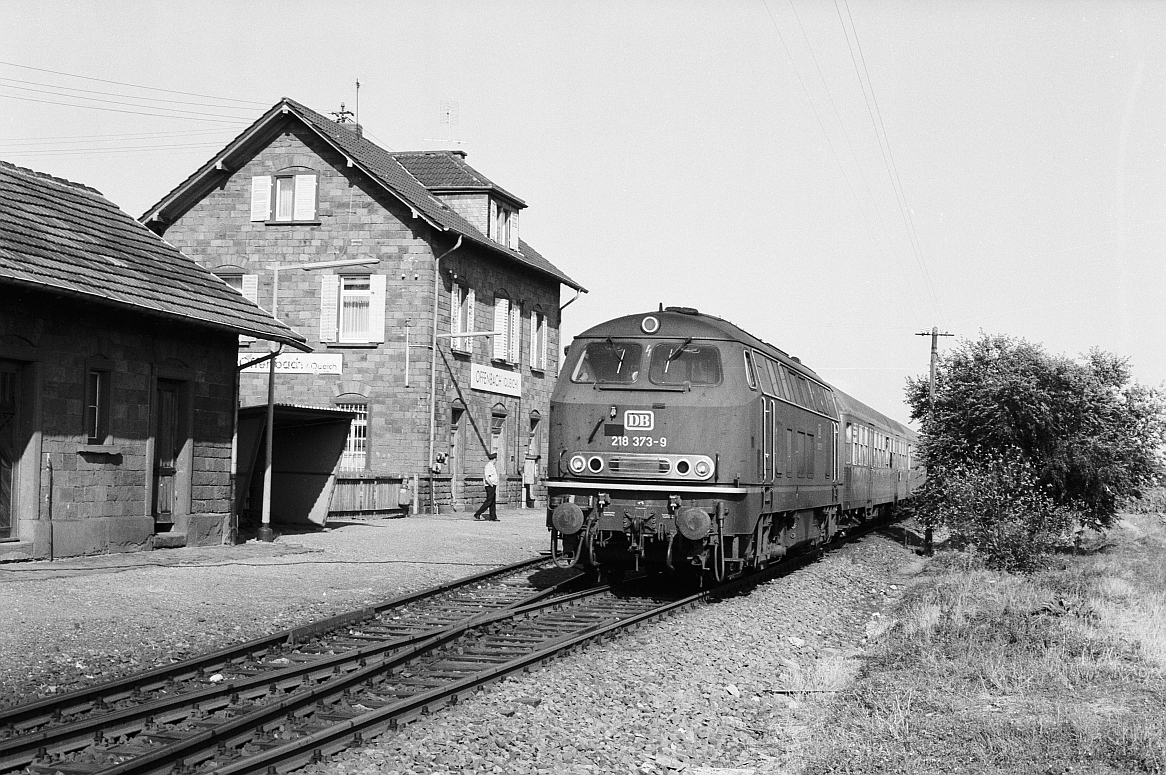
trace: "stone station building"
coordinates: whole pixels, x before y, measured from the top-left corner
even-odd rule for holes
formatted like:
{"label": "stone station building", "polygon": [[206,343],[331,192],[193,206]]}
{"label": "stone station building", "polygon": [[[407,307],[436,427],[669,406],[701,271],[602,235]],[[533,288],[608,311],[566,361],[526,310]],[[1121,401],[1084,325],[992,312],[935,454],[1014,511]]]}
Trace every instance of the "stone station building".
{"label": "stone station building", "polygon": [[[417,503],[421,509],[462,509],[482,499],[482,472],[488,451],[499,453],[499,502],[517,504],[526,500],[523,484],[545,476],[547,412],[558,366],[561,286],[579,293],[585,290],[521,239],[519,225],[525,203],[469,166],[462,151],[390,152],[365,139],[359,124],[336,122],[286,97],[142,216],[147,226],[309,338],[311,356],[281,355],[276,362],[276,402],[339,408],[355,413],[332,501],[332,513],[382,513]],[[245,406],[266,402],[268,379],[265,367],[243,373],[240,398]],[[266,345],[243,340],[239,360],[254,359]]]}

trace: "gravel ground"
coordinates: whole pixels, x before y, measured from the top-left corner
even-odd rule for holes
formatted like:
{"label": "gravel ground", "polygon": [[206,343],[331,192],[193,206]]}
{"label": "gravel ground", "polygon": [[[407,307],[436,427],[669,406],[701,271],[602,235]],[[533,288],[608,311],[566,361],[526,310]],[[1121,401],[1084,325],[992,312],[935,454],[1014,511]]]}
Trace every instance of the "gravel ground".
{"label": "gravel ground", "polygon": [[[312,769],[312,775],[473,772],[498,773],[792,773],[798,770],[798,754],[835,690],[848,684],[871,629],[923,564],[910,550],[874,535],[748,595],[687,612],[493,685],[459,703]],[[503,511],[501,524],[476,523],[463,514],[348,523],[321,533],[281,536],[276,542],[0,566],[0,695],[10,703],[75,688],[378,601],[543,551],[547,544],[544,511]]]}

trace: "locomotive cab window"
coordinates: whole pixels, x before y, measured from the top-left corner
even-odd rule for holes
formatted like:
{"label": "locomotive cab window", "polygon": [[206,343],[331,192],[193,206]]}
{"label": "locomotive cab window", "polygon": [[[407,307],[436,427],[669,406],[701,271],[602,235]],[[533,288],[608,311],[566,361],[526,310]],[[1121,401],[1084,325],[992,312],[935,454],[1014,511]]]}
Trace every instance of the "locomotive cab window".
{"label": "locomotive cab window", "polygon": [[721,362],[719,350],[715,346],[707,345],[695,345],[688,341],[681,343],[663,343],[655,345],[652,349],[649,371],[651,383],[663,385],[715,385],[721,383]]}
{"label": "locomotive cab window", "polygon": [[595,342],[588,344],[571,375],[572,383],[616,383],[629,384],[635,382],[640,371],[642,356],[642,347],[638,343],[614,341],[610,339],[603,342]]}

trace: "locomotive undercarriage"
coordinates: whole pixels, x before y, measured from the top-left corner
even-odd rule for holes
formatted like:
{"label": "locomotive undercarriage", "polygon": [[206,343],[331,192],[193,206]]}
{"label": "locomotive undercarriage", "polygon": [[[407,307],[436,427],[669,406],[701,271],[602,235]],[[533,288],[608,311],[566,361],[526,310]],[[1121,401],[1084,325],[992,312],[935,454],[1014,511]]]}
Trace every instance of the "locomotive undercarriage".
{"label": "locomotive undercarriage", "polygon": [[687,498],[678,493],[662,497],[658,494],[600,492],[592,495],[578,494],[554,497],[549,512],[553,555],[560,564],[590,567],[609,577],[665,571],[719,581],[764,566],[788,554],[826,542],[838,531],[839,511],[833,506],[757,514],[760,492],[716,498],[707,497]]}

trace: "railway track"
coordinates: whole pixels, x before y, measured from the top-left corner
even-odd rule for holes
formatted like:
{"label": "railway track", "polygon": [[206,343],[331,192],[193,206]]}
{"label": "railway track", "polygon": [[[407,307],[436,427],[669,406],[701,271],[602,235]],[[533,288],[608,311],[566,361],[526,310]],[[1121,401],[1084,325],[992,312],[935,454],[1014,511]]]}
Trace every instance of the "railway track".
{"label": "railway track", "polygon": [[280,773],[297,769],[443,706],[499,678],[549,660],[588,642],[701,603],[713,596],[731,595],[777,575],[794,572],[843,540],[743,578],[678,599],[618,593],[603,585],[566,593],[563,588],[580,578],[549,567],[545,560],[522,563],[245,644],[238,647],[53,700],[44,700],[0,713],[0,775],[114,775]]}
{"label": "railway track", "polygon": [[28,764],[38,751],[66,750],[79,734],[99,738],[118,725],[132,727],[136,719],[155,719],[189,703],[214,703],[235,692],[252,692],[254,686],[273,685],[282,692],[301,684],[322,682],[342,664],[344,654],[365,654],[404,648],[475,616],[533,603],[558,594],[577,581],[578,575],[556,569],[544,558],[537,558],[477,574],[300,627],[285,630],[211,653],[63,695],[0,710],[0,773]]}

